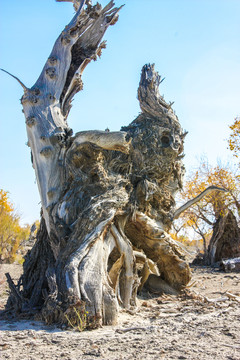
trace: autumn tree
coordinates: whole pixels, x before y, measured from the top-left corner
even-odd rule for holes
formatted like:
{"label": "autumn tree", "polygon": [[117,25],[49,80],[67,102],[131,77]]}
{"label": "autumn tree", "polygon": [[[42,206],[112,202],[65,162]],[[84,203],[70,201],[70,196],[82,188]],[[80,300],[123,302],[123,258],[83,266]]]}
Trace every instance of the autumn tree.
{"label": "autumn tree", "polygon": [[0,188],[0,262],[9,262],[11,263],[15,261],[17,257],[17,253],[22,243],[27,241],[29,237],[30,232],[30,228],[27,224],[25,227],[20,225],[20,217],[16,213],[13,205],[9,199],[9,193]]}
{"label": "autumn tree", "polygon": [[235,157],[239,158],[240,154],[240,117],[236,117],[234,122],[233,125],[230,126],[231,132],[230,136],[228,140],[229,149],[232,151]]}
{"label": "autumn tree", "polygon": [[239,220],[240,214],[240,181],[237,169],[231,170],[229,166],[224,166],[220,164],[216,166],[211,166],[205,157],[200,162],[199,168],[190,175],[184,185],[184,188],[180,195],[181,201],[185,202],[197,196],[209,187],[216,187],[222,189],[223,191],[216,190],[211,192],[186,210],[181,216],[175,226],[177,232],[184,231],[187,233],[191,229],[203,240],[205,261],[207,257],[207,246],[212,234],[212,230],[214,225],[219,218],[225,216],[230,209]]}

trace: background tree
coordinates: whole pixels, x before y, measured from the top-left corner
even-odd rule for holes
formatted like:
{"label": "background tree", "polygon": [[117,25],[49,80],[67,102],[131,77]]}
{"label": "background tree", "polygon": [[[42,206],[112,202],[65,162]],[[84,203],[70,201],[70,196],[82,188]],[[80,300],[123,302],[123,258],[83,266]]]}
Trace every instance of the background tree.
{"label": "background tree", "polygon": [[231,210],[239,222],[240,215],[240,181],[237,169],[231,170],[230,165],[224,166],[220,164],[216,166],[211,166],[205,157],[200,162],[198,169],[190,175],[188,179],[185,183],[184,189],[180,195],[181,201],[185,202],[193,197],[195,197],[203,191],[209,186],[216,186],[226,191],[214,191],[208,194],[182,214],[175,226],[178,232],[180,231],[186,231],[187,234],[191,228],[203,241],[205,261],[207,258],[207,253],[208,243],[212,235],[213,226],[219,218],[224,216]]}
{"label": "background tree", "polygon": [[240,118],[238,117],[236,117],[234,122],[233,125],[230,126],[231,132],[228,142],[229,146],[229,148],[233,153],[235,157],[239,158],[240,152]]}
{"label": "background tree", "polygon": [[20,217],[16,213],[12,204],[9,199],[9,193],[0,188],[0,262],[7,262],[12,263],[18,258],[19,261],[23,260],[20,255],[18,255],[20,249],[23,242],[27,242],[29,238],[30,232],[30,225],[22,226],[20,224]]}

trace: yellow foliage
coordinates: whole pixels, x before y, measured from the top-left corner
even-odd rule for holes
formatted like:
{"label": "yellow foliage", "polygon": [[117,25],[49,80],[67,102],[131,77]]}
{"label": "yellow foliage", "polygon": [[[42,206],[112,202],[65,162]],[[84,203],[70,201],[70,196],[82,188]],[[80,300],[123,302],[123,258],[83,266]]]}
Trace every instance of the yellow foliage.
{"label": "yellow foliage", "polygon": [[21,262],[21,258],[18,253],[21,243],[29,238],[30,230],[29,224],[23,227],[19,225],[20,217],[15,214],[13,205],[9,200],[8,193],[0,188],[0,262],[14,262],[18,258]]}
{"label": "yellow foliage", "polygon": [[233,151],[235,157],[239,158],[240,154],[240,117],[236,117],[238,118],[235,118],[234,124],[230,126],[231,132],[228,142],[230,151]]}
{"label": "yellow foliage", "polygon": [[240,204],[239,200],[240,190],[240,181],[239,176],[228,168],[220,165],[211,168],[206,159],[203,159],[197,172],[193,173],[185,184],[182,194],[182,199],[185,201],[189,200],[197,196],[208,187],[214,185],[226,190],[226,192],[214,191],[207,195],[187,213],[192,215],[188,217],[188,225],[191,226],[195,223],[196,216],[195,218],[196,211],[203,216],[211,216],[213,220],[216,220],[219,216],[224,214],[229,208],[233,208],[239,210]]}
{"label": "yellow foliage", "polygon": [[184,188],[180,196],[181,203],[185,203],[190,200],[196,197],[208,187],[214,185],[224,189],[227,191],[213,191],[191,207],[181,214],[175,225],[175,228],[178,234],[184,234],[184,239],[194,232],[196,234],[203,240],[204,252],[206,253],[208,243],[211,237],[211,230],[218,217],[225,214],[230,208],[239,219],[240,216],[240,176],[234,171],[233,171],[227,166],[218,165],[214,167],[209,165],[206,159],[201,160],[198,170],[192,173],[184,184]]}
{"label": "yellow foliage", "polygon": [[[175,240],[179,242],[184,245],[184,247],[190,250],[196,249],[199,251],[205,250],[204,249],[203,239],[190,239],[188,236],[184,235],[179,235],[174,232],[170,232],[171,237]],[[207,244],[206,244],[207,246],[209,242],[211,237],[212,232],[208,233],[210,234],[205,234],[206,238],[207,236]]]}

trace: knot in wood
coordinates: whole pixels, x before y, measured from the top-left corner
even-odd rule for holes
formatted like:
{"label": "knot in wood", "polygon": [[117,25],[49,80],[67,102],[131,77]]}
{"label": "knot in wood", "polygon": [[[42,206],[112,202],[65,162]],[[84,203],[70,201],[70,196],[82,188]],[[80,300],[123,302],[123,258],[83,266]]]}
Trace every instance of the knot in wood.
{"label": "knot in wood", "polygon": [[30,102],[33,104],[37,104],[39,100],[38,97],[34,96],[33,95],[30,99]]}
{"label": "knot in wood", "polygon": [[61,41],[63,45],[67,45],[71,42],[71,38],[70,38],[69,34],[64,34],[61,39]]}
{"label": "knot in wood", "polygon": [[40,95],[40,90],[38,88],[34,88],[31,92],[33,96],[36,96]]}
{"label": "knot in wood", "polygon": [[56,194],[57,190],[56,188],[51,188],[47,193],[48,199],[51,200],[53,199]]}
{"label": "knot in wood", "polygon": [[48,158],[49,157],[51,156],[53,149],[51,146],[46,146],[48,147],[44,147],[40,152],[41,155]]}
{"label": "knot in wood", "polygon": [[46,69],[46,73],[49,78],[51,79],[55,79],[57,77],[56,75],[56,71],[55,67],[50,67]]}
{"label": "knot in wood", "polygon": [[36,95],[29,93],[31,94],[24,95],[21,100],[21,102],[22,104],[27,103],[31,103],[33,105],[37,104],[39,101],[38,95],[37,97]]}
{"label": "knot in wood", "polygon": [[32,127],[32,126],[36,125],[36,118],[32,116],[28,117],[26,120],[26,124],[28,127]]}
{"label": "knot in wood", "polygon": [[49,99],[51,103],[54,103],[56,99],[55,96],[50,93],[48,94],[47,95],[48,100]]}
{"label": "knot in wood", "polygon": [[46,136],[45,135],[41,135],[40,138],[42,141],[46,141]]}
{"label": "knot in wood", "polygon": [[72,38],[74,38],[78,36],[79,30],[78,32],[78,27],[76,26],[75,28],[71,29],[69,33]]}
{"label": "knot in wood", "polygon": [[57,58],[54,56],[52,56],[48,58],[48,63],[49,61],[50,65],[56,65],[57,63]]}
{"label": "knot in wood", "polygon": [[22,105],[23,104],[27,102],[30,102],[32,104],[37,104],[39,101],[40,90],[37,88],[33,88],[35,89],[32,89],[26,92],[23,96],[21,100]]}

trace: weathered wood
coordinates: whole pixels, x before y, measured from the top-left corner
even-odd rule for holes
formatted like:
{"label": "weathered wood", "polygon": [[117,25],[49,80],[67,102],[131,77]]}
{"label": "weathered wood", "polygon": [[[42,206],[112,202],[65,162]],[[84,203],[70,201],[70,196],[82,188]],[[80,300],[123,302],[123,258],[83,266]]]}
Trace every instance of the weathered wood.
{"label": "weathered wood", "polygon": [[208,194],[212,192],[213,191],[220,191],[227,192],[227,190],[216,186],[210,186],[207,188],[197,196],[187,202],[179,208],[177,209],[173,215],[173,220],[179,218],[180,214],[182,213],[199,201]]}
{"label": "weathered wood", "polygon": [[212,265],[217,262],[230,258],[234,258],[240,256],[240,229],[237,223],[237,221],[233,213],[229,210],[227,214],[219,217],[213,228],[213,234],[209,244],[208,251],[208,261],[210,265]]}
{"label": "weathered wood", "polygon": [[22,309],[23,302],[23,298],[19,291],[17,287],[14,283],[9,273],[6,273],[5,275],[7,279],[8,285],[11,291],[12,298],[13,302],[7,305],[10,306],[13,304],[16,312],[20,312]]}
{"label": "weathered wood", "polygon": [[107,28],[116,22],[120,8],[115,8],[112,0],[104,9],[99,4],[92,6],[89,2],[73,0],[76,12],[72,20],[59,36],[38,80],[31,89],[25,89],[22,100],[31,152],[42,204],[42,220],[35,245],[27,255],[20,284],[23,302],[22,309],[39,308],[46,322],[67,322],[68,315],[74,316],[77,310],[83,315],[86,309],[88,327],[94,327],[104,324],[116,323],[119,307],[129,309],[136,304],[136,295],[147,282],[149,275],[153,275],[159,291],[167,288],[176,293],[186,286],[192,276],[181,247],[168,234],[175,209],[174,194],[181,188],[184,169],[182,162],[183,144],[186,133],[182,131],[178,118],[159,92],[160,77],[151,64],[143,66],[138,92],[138,96],[142,112],[131,124],[116,132],[91,131],[79,132],[73,136],[67,122],[73,96],[82,89],[81,75],[84,69],[91,60],[95,60],[105,46],[101,41]]}
{"label": "weathered wood", "polygon": [[239,272],[240,270],[240,257],[236,257],[238,258],[234,258],[223,260],[220,263],[220,269],[221,267],[224,271],[229,272],[234,271]]}
{"label": "weathered wood", "polygon": [[39,78],[35,84],[31,89],[26,89],[24,95],[21,100],[23,107],[27,125],[28,143],[31,149],[34,167],[39,190],[41,198],[43,212],[48,232],[54,231],[53,227],[53,223],[50,218],[50,208],[58,201],[64,182],[64,169],[63,164],[65,154],[72,132],[67,123],[66,119],[71,107],[71,101],[73,97],[82,87],[81,77],[84,69],[90,61],[97,58],[101,53],[102,48],[105,47],[105,43],[100,44],[102,38],[107,28],[114,20],[120,8],[111,9],[115,3],[111,2],[109,8],[102,9],[101,6],[96,6],[84,8],[85,1],[81,1],[80,5],[75,15],[72,20],[65,28],[57,40]]}

